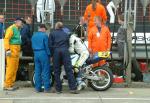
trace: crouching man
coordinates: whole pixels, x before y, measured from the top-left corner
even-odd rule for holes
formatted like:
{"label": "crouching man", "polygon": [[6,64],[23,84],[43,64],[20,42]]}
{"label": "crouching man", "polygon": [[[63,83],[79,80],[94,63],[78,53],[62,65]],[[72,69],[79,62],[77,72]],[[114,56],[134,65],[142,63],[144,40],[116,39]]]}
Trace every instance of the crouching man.
{"label": "crouching man", "polygon": [[79,38],[83,38],[81,39],[85,38],[80,35],[77,36],[77,34],[72,34],[70,37],[69,43],[70,41],[70,45],[69,49],[70,53],[75,53],[79,55],[79,57],[74,66],[74,70],[77,75],[76,80],[77,80],[78,88],[76,89],[80,90],[81,90],[81,89],[86,87],[86,85],[84,81],[82,81],[81,74],[82,76],[82,72],[81,71],[83,70],[80,70],[82,66],[88,58],[89,57],[89,53],[87,48],[83,41]]}
{"label": "crouching man", "polygon": [[44,92],[49,92],[50,90],[50,51],[48,45],[48,35],[46,33],[46,26],[43,24],[42,23],[39,27],[38,33],[37,31],[33,36],[31,40],[32,42],[32,48],[34,52],[34,56],[35,68],[35,88],[36,92],[40,92],[42,91],[41,86],[42,88],[42,82],[43,80],[44,88]]}

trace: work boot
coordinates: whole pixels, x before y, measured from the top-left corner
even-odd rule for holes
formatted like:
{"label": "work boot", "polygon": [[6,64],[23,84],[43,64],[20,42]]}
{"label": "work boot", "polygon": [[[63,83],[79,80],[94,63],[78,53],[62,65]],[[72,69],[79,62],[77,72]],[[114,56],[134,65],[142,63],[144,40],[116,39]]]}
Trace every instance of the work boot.
{"label": "work boot", "polygon": [[77,90],[70,90],[70,93],[73,94],[79,94],[79,91]]}
{"label": "work boot", "polygon": [[78,85],[77,90],[80,90],[78,91],[85,89],[87,86],[85,82],[82,82]]}
{"label": "work boot", "polygon": [[18,87],[13,86],[11,87],[4,87],[4,90],[10,91],[14,91],[20,88]]}
{"label": "work boot", "polygon": [[52,93],[51,89],[47,90],[44,90],[44,93]]}
{"label": "work boot", "polygon": [[57,94],[61,94],[63,92],[61,91],[56,91]]}

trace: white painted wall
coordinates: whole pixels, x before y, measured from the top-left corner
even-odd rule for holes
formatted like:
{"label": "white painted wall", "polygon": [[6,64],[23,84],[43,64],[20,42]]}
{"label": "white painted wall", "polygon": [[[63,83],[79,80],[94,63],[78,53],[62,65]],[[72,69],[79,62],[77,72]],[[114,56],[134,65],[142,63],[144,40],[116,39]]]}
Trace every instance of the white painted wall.
{"label": "white painted wall", "polygon": [[2,39],[0,39],[0,91],[2,91],[3,90],[4,82],[5,68],[5,55],[4,44],[4,40]]}

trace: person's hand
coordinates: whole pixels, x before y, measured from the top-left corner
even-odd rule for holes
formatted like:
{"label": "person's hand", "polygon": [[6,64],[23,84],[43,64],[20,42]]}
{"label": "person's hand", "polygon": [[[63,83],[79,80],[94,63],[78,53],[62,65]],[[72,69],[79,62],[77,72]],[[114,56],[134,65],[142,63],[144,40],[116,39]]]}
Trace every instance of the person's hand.
{"label": "person's hand", "polygon": [[9,50],[6,51],[6,56],[11,56],[11,51]]}
{"label": "person's hand", "polygon": [[53,58],[51,56],[50,58],[50,62],[53,62]]}
{"label": "person's hand", "polygon": [[90,56],[91,58],[93,55],[92,49],[88,49]]}
{"label": "person's hand", "polygon": [[92,54],[92,49],[88,49],[89,53]]}

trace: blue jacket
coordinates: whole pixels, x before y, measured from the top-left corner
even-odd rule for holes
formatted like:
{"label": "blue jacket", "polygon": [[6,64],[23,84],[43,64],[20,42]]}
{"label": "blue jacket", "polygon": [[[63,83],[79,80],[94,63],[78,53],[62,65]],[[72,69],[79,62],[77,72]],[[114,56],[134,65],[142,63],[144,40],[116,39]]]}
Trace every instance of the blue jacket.
{"label": "blue jacket", "polygon": [[29,24],[25,24],[21,30],[21,33],[22,45],[26,45],[30,43],[31,39],[31,32],[30,28],[31,28]]}
{"label": "blue jacket", "polygon": [[69,50],[69,35],[62,30],[64,29],[58,29],[56,30],[51,33],[50,32],[49,39],[49,47],[51,51],[52,55],[54,51],[54,49],[59,48],[68,48]]}
{"label": "blue jacket", "polygon": [[44,32],[36,32],[32,37],[31,41],[32,43],[32,47],[33,51],[46,50],[47,54],[50,55],[50,51],[48,45],[48,37],[46,33]]}
{"label": "blue jacket", "polygon": [[2,39],[4,35],[4,24],[2,23],[0,23],[0,39]]}
{"label": "blue jacket", "polygon": [[49,35],[49,47],[53,49],[57,48],[61,48],[66,47],[64,48],[69,48],[69,35],[66,33],[61,29],[58,29],[54,31]]}

